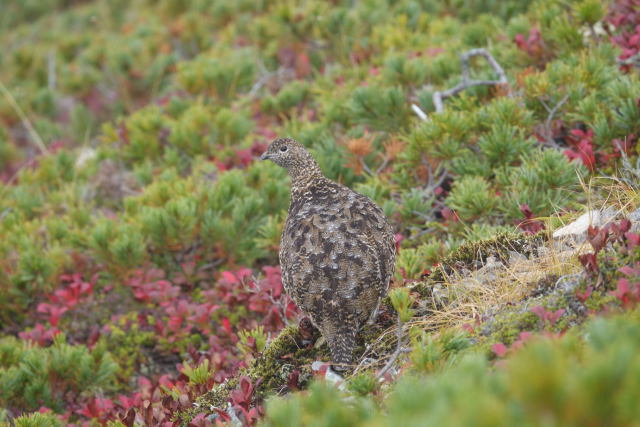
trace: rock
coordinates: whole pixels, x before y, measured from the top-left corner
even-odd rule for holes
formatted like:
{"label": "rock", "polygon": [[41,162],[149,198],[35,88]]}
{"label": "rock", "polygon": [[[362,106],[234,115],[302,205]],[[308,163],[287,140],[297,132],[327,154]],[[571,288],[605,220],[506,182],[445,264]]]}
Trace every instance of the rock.
{"label": "rock", "polygon": [[514,263],[526,261],[529,259],[526,256],[518,252],[511,250],[508,251],[509,259],[508,264],[511,265],[516,264]]}
{"label": "rock", "polygon": [[627,217],[631,222],[631,227],[630,232],[635,233],[639,233],[640,231],[640,209],[638,209],[628,215]]}
{"label": "rock", "polygon": [[595,226],[600,227],[608,223],[614,219],[618,213],[614,207],[608,207],[602,210],[592,210],[587,212],[571,223],[561,228],[554,231],[553,236],[554,239],[570,238],[574,238],[577,244],[585,240],[589,226]]}

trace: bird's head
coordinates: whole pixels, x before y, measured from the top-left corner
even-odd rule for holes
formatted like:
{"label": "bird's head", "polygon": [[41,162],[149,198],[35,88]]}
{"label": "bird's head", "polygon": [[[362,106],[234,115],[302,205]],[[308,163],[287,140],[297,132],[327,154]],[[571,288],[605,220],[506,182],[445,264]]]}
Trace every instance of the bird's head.
{"label": "bird's head", "polygon": [[271,142],[268,148],[259,159],[264,160],[269,160],[286,169],[292,177],[319,172],[318,165],[309,152],[296,140],[289,138],[278,138]]}

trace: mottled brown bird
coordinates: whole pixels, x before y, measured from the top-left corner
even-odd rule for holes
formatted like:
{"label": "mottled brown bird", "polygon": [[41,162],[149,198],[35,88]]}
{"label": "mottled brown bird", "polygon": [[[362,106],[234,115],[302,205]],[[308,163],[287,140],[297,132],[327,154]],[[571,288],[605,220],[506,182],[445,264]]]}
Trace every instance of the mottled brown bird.
{"label": "mottled brown bird", "polygon": [[297,141],[287,138],[280,138],[273,141],[261,158],[271,160],[286,169],[291,179],[291,202],[282,236],[279,256],[284,287],[297,304],[311,319],[328,343],[335,367],[339,369],[351,363],[357,332],[364,323],[374,318],[381,299],[386,295],[395,267],[395,244],[393,231],[381,209],[369,198],[325,177],[317,163],[306,149]]}

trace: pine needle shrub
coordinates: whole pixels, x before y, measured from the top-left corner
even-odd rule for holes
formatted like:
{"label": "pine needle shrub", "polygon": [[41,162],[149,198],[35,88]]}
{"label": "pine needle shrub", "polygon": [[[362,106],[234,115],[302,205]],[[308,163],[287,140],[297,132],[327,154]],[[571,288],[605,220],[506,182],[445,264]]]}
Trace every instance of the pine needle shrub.
{"label": "pine needle shrub", "polygon": [[407,125],[409,116],[407,103],[404,94],[401,89],[397,87],[385,88],[369,86],[358,88],[353,92],[349,106],[351,119],[356,123],[367,126],[374,130],[390,132],[396,132],[401,130]]}
{"label": "pine needle shrub", "polygon": [[457,212],[461,219],[467,221],[471,221],[489,213],[499,201],[497,197],[487,181],[480,177],[467,176],[455,182],[447,201],[448,205]]}
{"label": "pine needle shrub", "polygon": [[212,56],[201,55],[191,61],[178,63],[177,80],[185,90],[193,94],[208,94],[225,103],[238,93],[249,89],[254,79],[255,67],[250,51],[240,50],[235,53],[225,60]]}
{"label": "pine needle shrub", "polygon": [[396,277],[400,278],[402,277],[413,278],[418,277],[439,261],[443,255],[444,249],[441,243],[433,240],[432,242],[424,243],[414,248],[403,248],[398,254],[396,265]]}
{"label": "pine needle shrub", "polygon": [[99,388],[111,387],[117,367],[106,349],[98,346],[90,352],[86,346],[66,344],[64,335],[58,335],[51,347],[43,348],[29,342],[20,341],[12,337],[0,338],[0,401],[5,406],[19,408],[23,410],[36,410],[43,405],[57,411],[62,411],[66,400],[71,395],[76,395]]}
{"label": "pine needle shrub", "polygon": [[407,137],[408,143],[407,151],[403,156],[412,164],[418,163],[421,156],[425,154],[437,160],[444,160],[451,161],[461,154],[465,144],[475,126],[476,120],[476,114],[465,114],[459,111],[453,110],[447,110],[441,114],[436,115],[429,121],[422,122],[413,128]]}
{"label": "pine needle shrub", "polygon": [[21,416],[13,420],[16,427],[62,427],[64,424],[59,418],[52,414],[48,413],[41,413],[36,412]]}
{"label": "pine needle shrub", "polygon": [[337,143],[334,138],[320,133],[317,137],[313,146],[313,150],[315,157],[326,176],[343,183],[346,185],[352,185],[358,180],[353,169],[348,167],[344,160],[348,154],[347,150],[344,146]]}
{"label": "pine needle shrub", "polygon": [[201,219],[201,237],[204,243],[220,249],[232,259],[253,260],[268,254],[254,244],[260,237],[258,231],[267,219],[267,215],[275,215],[287,207],[288,190],[282,178],[283,172],[264,162],[251,167],[246,175],[237,170],[222,175],[216,185],[206,192],[206,203],[203,208]]}
{"label": "pine needle shrub", "polygon": [[261,106],[264,111],[273,114],[285,114],[295,107],[301,107],[305,99],[309,97],[309,84],[303,81],[295,80],[281,88],[274,96],[265,96],[261,102]]}
{"label": "pine needle shrub", "polygon": [[520,206],[526,204],[538,215],[547,215],[552,213],[556,208],[570,204],[576,198],[579,187],[580,177],[585,174],[584,168],[574,163],[570,163],[564,155],[554,150],[536,150],[522,159],[522,165],[518,168],[498,171],[497,180],[503,188],[503,194],[500,200],[499,206],[508,217],[513,218],[521,217]]}
{"label": "pine needle shrub", "polygon": [[154,105],[140,110],[124,119],[117,128],[106,124],[103,129],[104,135],[102,139],[105,148],[111,151],[112,158],[125,159],[139,166],[145,162],[161,163],[165,166],[174,166],[180,171],[187,171],[198,157],[208,157],[219,154],[219,150],[233,146],[241,146],[253,127],[253,122],[242,112],[234,112],[227,108],[216,108],[201,101],[184,101],[176,100],[169,103],[163,108]]}
{"label": "pine needle shrub", "polygon": [[424,61],[417,59],[410,60],[403,56],[393,56],[386,61],[382,72],[383,78],[391,85],[398,85],[404,87],[418,87],[423,84],[426,78],[428,70]]}
{"label": "pine needle shrub", "polygon": [[375,410],[373,403],[368,399],[357,397],[351,405],[345,405],[342,400],[342,396],[328,383],[316,382],[309,387],[309,397],[305,399],[295,396],[288,400],[275,400],[267,406],[268,416],[265,425],[272,426],[284,426],[307,425],[329,426],[346,427],[360,425],[368,421],[373,421]]}
{"label": "pine needle shrub", "polygon": [[520,159],[528,154],[534,148],[534,141],[524,138],[520,129],[509,125],[499,124],[491,129],[488,133],[482,136],[478,142],[478,146],[492,170],[517,163]]}

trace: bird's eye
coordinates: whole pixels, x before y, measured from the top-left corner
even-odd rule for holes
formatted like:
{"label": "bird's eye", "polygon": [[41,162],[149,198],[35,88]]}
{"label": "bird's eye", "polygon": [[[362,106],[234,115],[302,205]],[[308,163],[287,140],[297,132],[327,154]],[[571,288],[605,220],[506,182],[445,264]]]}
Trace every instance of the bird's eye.
{"label": "bird's eye", "polygon": [[280,146],[280,151],[282,152],[286,152],[288,149],[288,147],[286,146],[282,146],[281,148]]}

